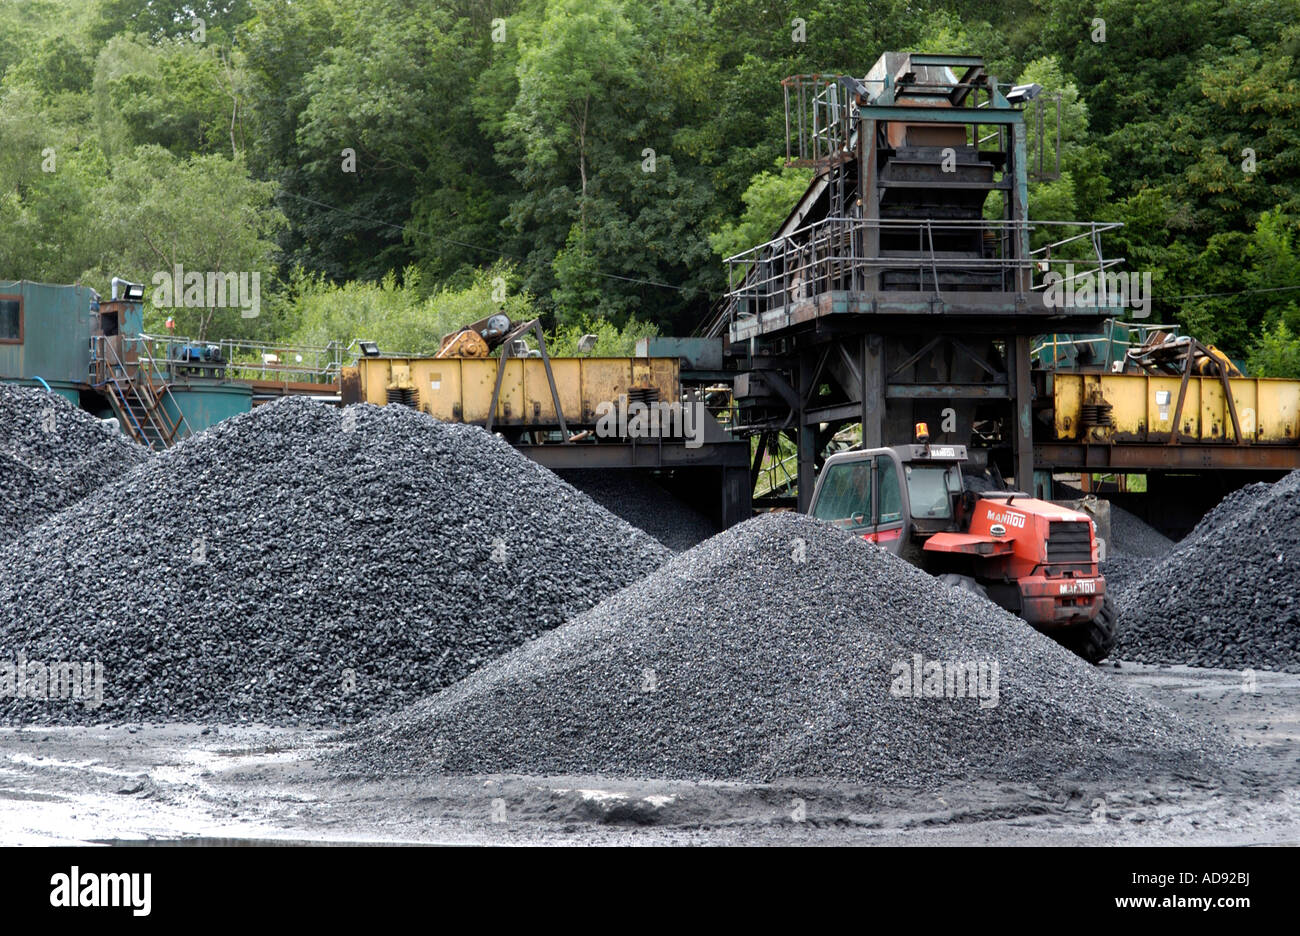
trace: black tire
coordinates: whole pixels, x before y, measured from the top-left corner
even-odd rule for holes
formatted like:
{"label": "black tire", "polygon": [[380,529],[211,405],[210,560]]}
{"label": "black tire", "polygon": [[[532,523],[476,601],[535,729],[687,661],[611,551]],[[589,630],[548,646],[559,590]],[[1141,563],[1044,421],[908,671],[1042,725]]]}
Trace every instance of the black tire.
{"label": "black tire", "polygon": [[938,580],[947,586],[972,593],[989,600],[987,590],[972,577],[953,573],[948,573],[937,576]]}
{"label": "black tire", "polygon": [[1097,616],[1091,621],[1072,627],[1063,642],[1065,646],[1087,661],[1094,664],[1099,663],[1109,655],[1116,641],[1118,630],[1118,614],[1112,599],[1108,593],[1103,599],[1102,607]]}

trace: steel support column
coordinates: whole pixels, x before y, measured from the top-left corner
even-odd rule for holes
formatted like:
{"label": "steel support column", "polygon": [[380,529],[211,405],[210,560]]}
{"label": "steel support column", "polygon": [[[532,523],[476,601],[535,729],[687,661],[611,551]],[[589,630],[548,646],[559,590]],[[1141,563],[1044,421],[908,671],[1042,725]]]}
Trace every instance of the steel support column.
{"label": "steel support column", "polygon": [[886,411],[886,404],[884,396],[885,376],[884,343],[880,335],[863,335],[861,364],[862,386],[862,442],[864,448],[877,448],[884,446]]}
{"label": "steel support column", "polygon": [[816,388],[813,382],[816,376],[817,364],[816,359],[805,354],[800,358],[798,386],[799,404],[795,414],[797,419],[797,468],[798,508],[800,512],[807,512],[816,480],[816,460],[818,453],[818,423],[809,412],[808,403],[815,393]]}
{"label": "steel support column", "polygon": [[1012,408],[1013,430],[1013,452],[1017,487],[1027,492],[1032,491],[1034,463],[1034,455],[1032,433],[1032,385],[1030,367],[1032,336],[1019,335],[1007,343],[1008,354],[1013,384]]}

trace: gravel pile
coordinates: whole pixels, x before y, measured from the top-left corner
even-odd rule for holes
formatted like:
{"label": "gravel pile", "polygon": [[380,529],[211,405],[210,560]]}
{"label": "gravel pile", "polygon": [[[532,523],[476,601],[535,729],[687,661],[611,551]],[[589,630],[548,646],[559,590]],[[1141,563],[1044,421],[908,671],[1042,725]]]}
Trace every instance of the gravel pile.
{"label": "gravel pile", "polygon": [[0,543],[44,521],[49,515],[65,508],[96,489],[116,479],[150,457],[149,451],[94,417],[71,404],[65,397],[40,389],[0,383]]}
{"label": "gravel pile", "polygon": [[[1199,770],[1221,743],[1180,721],[1173,713],[1113,685],[1091,666],[987,601],[942,583],[876,547],[802,515],[773,512],[721,533],[565,625],[415,707],[352,729],[330,763],[338,772],[385,776],[405,772],[499,773],[766,781],[779,778],[816,777],[917,786],[968,778],[1023,780]],[[976,684],[957,678],[953,663],[971,664]],[[947,667],[936,683],[932,666]]]}
{"label": "gravel pile", "polygon": [[[1144,577],[1158,558],[1165,556],[1175,543],[1142,519],[1111,501],[1110,506],[1110,538],[1107,543],[1106,558],[1101,565],[1101,571],[1106,581],[1108,593],[1118,600],[1120,594],[1134,582]],[[1059,481],[1054,484],[1056,500],[1082,499],[1084,492]]]}
{"label": "gravel pile", "polygon": [[493,436],[476,427],[444,424],[402,406],[337,408],[289,398],[230,419],[159,454],[114,486],[97,492],[50,519],[0,555],[0,667],[19,661],[103,663],[103,704],[25,699],[0,689],[0,720],[99,723],[169,719],[334,724],[396,709],[452,683],[495,657],[563,622],[664,562],[667,550]]}
{"label": "gravel pile", "polygon": [[1156,562],[1173,548],[1174,542],[1141,519],[1112,502],[1110,506],[1111,518],[1111,538],[1108,544],[1107,560],[1101,564],[1101,571],[1106,581],[1108,592],[1116,599],[1135,582],[1145,577]]}
{"label": "gravel pile", "polygon": [[716,533],[717,529],[712,520],[679,499],[643,472],[624,470],[602,471],[590,470],[562,471],[562,477],[608,510],[647,533],[676,553],[690,549]]}
{"label": "gravel pile", "polygon": [[1157,558],[1166,554],[1174,545],[1174,541],[1170,539],[1140,518],[1112,502],[1110,507],[1111,527],[1110,557],[1118,558]]}
{"label": "gravel pile", "polygon": [[1200,666],[1300,671],[1300,595],[1295,584],[1300,580],[1300,470],[1273,484],[1256,483],[1230,494],[1166,556],[1120,593],[1119,607],[1122,625],[1115,656],[1145,662],[1182,663]]}

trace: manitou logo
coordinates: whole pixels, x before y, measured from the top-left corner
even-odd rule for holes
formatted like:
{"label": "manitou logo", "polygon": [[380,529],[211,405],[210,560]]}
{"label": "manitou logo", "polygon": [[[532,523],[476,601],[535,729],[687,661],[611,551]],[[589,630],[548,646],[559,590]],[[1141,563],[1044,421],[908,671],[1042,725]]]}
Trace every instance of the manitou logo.
{"label": "manitou logo", "polygon": [[57,873],[50,878],[51,887],[50,906],[61,908],[131,908],[134,916],[141,917],[151,915],[151,873],[81,873],[78,866],[72,866],[69,873]]}
{"label": "manitou logo", "polygon": [[1001,524],[1011,528],[1023,529],[1026,524],[1026,515],[1007,510],[996,512],[991,508],[986,511],[986,519],[995,524]]}

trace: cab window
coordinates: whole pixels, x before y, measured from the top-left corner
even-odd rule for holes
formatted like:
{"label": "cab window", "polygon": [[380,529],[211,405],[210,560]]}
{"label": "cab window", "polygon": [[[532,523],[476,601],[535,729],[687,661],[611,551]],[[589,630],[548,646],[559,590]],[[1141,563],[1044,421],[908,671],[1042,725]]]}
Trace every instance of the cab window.
{"label": "cab window", "polygon": [[818,519],[832,522],[837,526],[848,529],[858,529],[872,525],[871,483],[873,466],[871,458],[828,465],[823,470],[823,475],[813,514]]}
{"label": "cab window", "polygon": [[914,519],[951,519],[953,509],[952,494],[960,491],[960,480],[956,469],[951,467],[910,465],[906,468],[911,514]]}
{"label": "cab window", "polygon": [[879,522],[883,524],[900,520],[902,516],[902,501],[897,468],[893,458],[886,456],[877,458],[877,494],[879,502]]}

